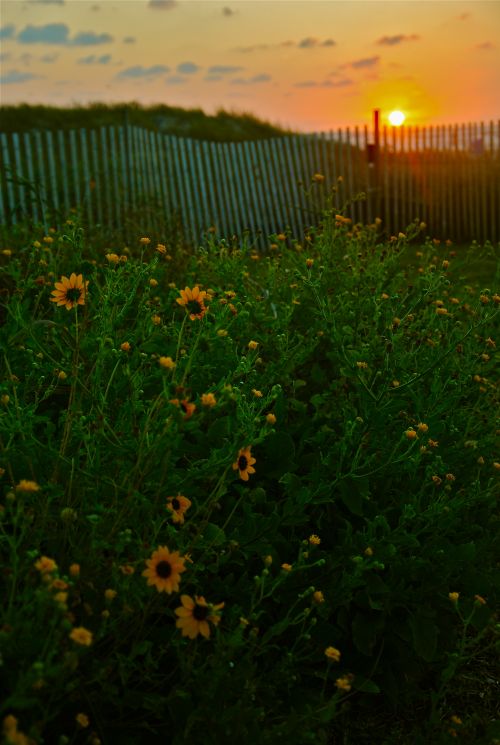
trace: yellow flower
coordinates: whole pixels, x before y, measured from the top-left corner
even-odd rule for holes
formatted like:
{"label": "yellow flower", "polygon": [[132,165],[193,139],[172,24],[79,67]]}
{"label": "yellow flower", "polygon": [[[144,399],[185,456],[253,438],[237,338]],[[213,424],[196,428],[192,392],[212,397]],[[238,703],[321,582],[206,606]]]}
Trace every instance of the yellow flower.
{"label": "yellow flower", "polygon": [[368,367],[368,363],[364,361],[360,361],[356,362],[356,364],[359,369],[367,369]]}
{"label": "yellow flower", "polygon": [[253,395],[257,398],[262,398],[263,396],[262,392],[260,390],[253,388],[252,391]]}
{"label": "yellow flower", "polygon": [[207,603],[203,596],[194,596],[194,599],[187,595],[181,595],[181,603],[183,604],[174,611],[178,618],[176,621],[176,626],[181,629],[182,635],[194,640],[200,633],[207,640],[210,636],[210,630],[209,621],[215,626],[220,622],[220,615],[216,612],[224,607],[224,603],[220,603],[216,605]]}
{"label": "yellow flower", "polygon": [[266,420],[269,424],[273,425],[275,424],[277,420],[275,415],[272,413],[268,413],[266,416]]}
{"label": "yellow flower", "polygon": [[120,565],[119,568],[123,576],[129,576],[134,574],[136,569],[132,566],[128,564],[124,565]]}
{"label": "yellow flower", "polygon": [[152,316],[152,323],[157,326],[161,324],[161,317],[158,315],[156,314]]}
{"label": "yellow flower", "polygon": [[170,356],[160,356],[159,361],[160,366],[164,368],[169,370],[173,370],[176,366],[176,364]]}
{"label": "yellow flower", "polygon": [[410,429],[406,430],[405,435],[408,438],[406,439],[412,440],[416,438],[417,438],[417,432],[412,428],[408,428]]}
{"label": "yellow flower", "polygon": [[54,595],[54,600],[61,605],[65,605],[68,597],[68,593],[66,592],[59,592]]}
{"label": "yellow flower", "polygon": [[147,585],[155,586],[159,593],[164,591],[168,594],[179,591],[180,575],[186,570],[185,563],[185,557],[181,557],[179,551],[170,552],[166,546],[159,546],[159,548],[153,552],[150,559],[146,560],[147,569],[143,571],[142,575],[148,579]]}
{"label": "yellow flower", "polygon": [[444,307],[438,307],[435,309],[435,313],[439,315],[448,315],[448,310]]}
{"label": "yellow flower", "polygon": [[40,490],[40,487],[35,481],[23,479],[16,485],[16,491],[20,492],[31,493],[36,492]]}
{"label": "yellow flower", "polygon": [[248,481],[249,475],[255,473],[255,469],[253,468],[253,464],[256,463],[256,459],[251,456],[251,446],[248,447],[240,449],[236,460],[232,465],[233,470],[238,470],[240,478],[245,481]]}
{"label": "yellow flower", "polygon": [[287,563],[283,563],[282,565],[281,563],[281,568],[284,572],[288,572],[287,573],[292,571],[292,565],[291,565]]}
{"label": "yellow flower", "polygon": [[125,352],[129,352],[131,348],[131,345],[127,340],[120,345],[120,349]]}
{"label": "yellow flower", "polygon": [[167,250],[165,245],[161,244],[157,244],[156,249],[159,253],[165,255]]}
{"label": "yellow flower", "polygon": [[249,350],[253,351],[256,350],[259,344],[259,343],[253,340],[250,340],[247,345]]}
{"label": "yellow flower", "polygon": [[93,636],[92,632],[91,632],[82,626],[73,628],[69,635],[70,639],[77,644],[84,646],[89,646],[92,644]]}
{"label": "yellow flower", "polygon": [[143,245],[148,245],[151,243],[151,239],[147,237],[142,237],[139,239],[139,243]]}
{"label": "yellow flower", "polygon": [[78,713],[75,718],[76,722],[83,728],[87,728],[88,727],[90,722],[89,718],[86,714],[82,713]]}
{"label": "yellow flower", "polygon": [[78,577],[80,573],[80,565],[76,563],[72,563],[69,568],[69,572],[72,577]]}
{"label": "yellow flower", "polygon": [[313,593],[313,599],[315,603],[320,604],[324,603],[325,601],[324,595],[322,591],[318,590]]}
{"label": "yellow flower", "polygon": [[331,660],[335,662],[339,662],[341,657],[341,652],[333,646],[330,646],[325,649],[324,653],[327,657],[330,661]]}
{"label": "yellow flower", "polygon": [[175,523],[183,524],[185,520],[184,515],[191,505],[192,503],[189,499],[182,495],[178,494],[176,497],[168,497],[166,507],[172,514],[172,518]]}
{"label": "yellow flower", "polygon": [[428,429],[428,425],[425,423],[419,423],[417,426],[418,431],[423,433],[427,433],[429,428]]}
{"label": "yellow flower", "polygon": [[41,558],[36,561],[34,565],[37,570],[42,574],[52,573],[57,570],[57,566],[56,562],[52,559],[43,555]]}
{"label": "yellow flower", "polygon": [[314,259],[310,258],[307,258],[306,261],[306,266],[307,268],[311,268],[312,267],[314,263]]}
{"label": "yellow flower", "polygon": [[481,294],[479,299],[482,304],[487,304],[490,302],[490,298],[487,295]]}
{"label": "yellow flower", "polygon": [[341,691],[349,692],[351,689],[351,678],[348,676],[344,676],[337,679],[336,678],[335,684],[337,688]]}
{"label": "yellow flower", "polygon": [[67,378],[68,377],[66,372],[62,370],[60,370],[57,375],[58,379],[62,381],[66,380]]}
{"label": "yellow flower", "polygon": [[266,567],[272,566],[273,558],[271,555],[266,555],[263,560]]}
{"label": "yellow flower", "polygon": [[453,603],[457,603],[457,602],[459,598],[459,593],[457,592],[450,592],[448,596],[450,601]]}
{"label": "yellow flower", "polygon": [[323,174],[319,173],[315,173],[313,176],[313,179],[312,179],[314,182],[321,183],[325,180],[325,176]]}
{"label": "yellow flower", "polygon": [[113,253],[109,253],[105,255],[105,257],[110,264],[118,264],[120,260],[120,258],[117,254]]}
{"label": "yellow flower", "polygon": [[77,275],[73,272],[69,278],[62,275],[60,281],[55,283],[55,289],[50,293],[54,296],[49,300],[57,303],[57,306],[64,306],[68,311],[79,305],[84,305],[89,281],[84,282],[82,274]]}
{"label": "yellow flower", "polygon": [[180,290],[181,297],[176,298],[176,302],[180,305],[184,306],[191,320],[201,320],[207,312],[207,309],[204,304],[204,301],[207,296],[207,292],[200,290],[198,286],[196,286],[192,289],[186,286],[184,290]]}
{"label": "yellow flower", "polygon": [[308,540],[311,545],[320,545],[321,541],[321,540],[318,535],[314,534],[313,534],[311,535],[310,535]]}
{"label": "yellow flower", "polygon": [[3,405],[8,405],[10,398],[8,394],[5,394],[1,396],[0,401],[2,404]]}
{"label": "yellow flower", "polygon": [[149,281],[149,285],[153,288],[154,288],[158,286],[158,282],[156,279],[152,278]]}
{"label": "yellow flower", "polygon": [[206,393],[202,394],[201,398],[201,402],[203,406],[208,407],[213,407],[216,405],[217,401],[213,393],[209,392],[210,393]]}
{"label": "yellow flower", "polygon": [[369,546],[364,550],[364,554],[369,557],[373,556],[373,549]]}
{"label": "yellow flower", "polygon": [[113,589],[109,588],[104,591],[104,596],[106,600],[111,601],[116,597],[117,593],[117,591]]}
{"label": "yellow flower", "polygon": [[277,235],[277,240],[281,242],[285,242],[286,240],[286,235],[282,233],[281,233]]}

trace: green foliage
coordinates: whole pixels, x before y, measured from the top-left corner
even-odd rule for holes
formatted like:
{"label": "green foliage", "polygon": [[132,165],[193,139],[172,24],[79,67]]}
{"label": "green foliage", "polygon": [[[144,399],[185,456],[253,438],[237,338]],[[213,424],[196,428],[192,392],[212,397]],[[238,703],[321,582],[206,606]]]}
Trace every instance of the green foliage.
{"label": "green foliage", "polygon": [[214,115],[208,115],[200,109],[187,109],[159,104],[144,106],[135,102],[111,104],[97,102],[86,106],[74,106],[70,108],[28,104],[4,105],[0,107],[2,122],[2,132],[22,132],[34,130],[33,123],[36,122],[36,129],[76,129],[128,124],[191,138],[225,142],[267,138],[283,134],[284,130],[280,127],[259,119],[249,113],[229,112],[221,109]]}
{"label": "green foliage", "polygon": [[[344,720],[347,705],[363,714],[381,708],[424,711],[414,734],[424,742],[451,742],[453,728],[478,740],[478,722],[449,707],[450,694],[465,665],[498,646],[499,533],[497,508],[499,465],[494,456],[498,433],[498,385],[494,379],[500,298],[491,280],[478,284],[477,254],[454,256],[451,247],[419,242],[416,223],[406,236],[383,242],[376,226],[350,226],[326,212],[321,226],[304,237],[304,246],[275,236],[268,256],[211,239],[194,255],[143,241],[108,255],[90,245],[74,218],[60,232],[11,243],[2,253],[0,420],[2,598],[0,716],[7,718],[3,734],[24,732],[35,742],[113,742],[226,743],[327,743],[335,723]],[[159,547],[178,552],[185,562],[178,589],[161,593],[141,575]],[[89,283],[84,303],[67,310],[50,302],[55,282],[74,273]],[[208,626],[195,626],[192,640],[177,625],[182,595],[207,599]],[[198,286],[209,294],[201,305],[179,305],[180,289]],[[182,495],[192,503],[183,512],[172,500]]]}

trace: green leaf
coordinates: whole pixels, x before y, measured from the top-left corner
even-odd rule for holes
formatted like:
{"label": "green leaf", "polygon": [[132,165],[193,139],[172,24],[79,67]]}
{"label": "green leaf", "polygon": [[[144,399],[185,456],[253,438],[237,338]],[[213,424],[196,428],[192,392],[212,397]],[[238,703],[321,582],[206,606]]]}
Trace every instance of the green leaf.
{"label": "green leaf", "polygon": [[352,513],[358,516],[363,516],[363,499],[365,498],[367,491],[367,485],[366,480],[360,479],[346,478],[340,482],[339,487],[340,496],[343,502]]}
{"label": "green leaf", "polygon": [[377,694],[381,692],[378,685],[372,681],[367,679],[361,678],[357,676],[354,680],[353,685],[353,689],[366,693]]}
{"label": "green leaf", "polygon": [[226,542],[226,536],[223,530],[216,525],[212,523],[208,523],[203,532],[203,535],[206,542],[215,545],[220,545]]}

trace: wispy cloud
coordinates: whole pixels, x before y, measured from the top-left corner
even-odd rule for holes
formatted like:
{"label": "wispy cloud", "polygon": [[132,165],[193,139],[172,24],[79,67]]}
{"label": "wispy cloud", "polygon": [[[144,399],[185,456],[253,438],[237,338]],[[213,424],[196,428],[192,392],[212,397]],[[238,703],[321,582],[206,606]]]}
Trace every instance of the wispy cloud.
{"label": "wispy cloud", "polygon": [[70,32],[69,28],[66,24],[60,23],[54,23],[43,26],[35,26],[29,25],[17,35],[17,41],[23,44],[34,44],[38,43],[63,45],[68,46],[82,46],[97,45],[113,41],[113,37],[106,33],[96,33],[92,31],[84,32],[79,32],[72,38],[69,37]]}
{"label": "wispy cloud", "polygon": [[262,73],[254,76],[250,78],[236,78],[231,80],[230,83],[232,85],[243,85],[241,86],[270,82],[272,79],[269,74]]}
{"label": "wispy cloud", "polygon": [[15,30],[15,26],[11,24],[7,25],[0,28],[0,39],[1,39],[5,40],[14,38]]}
{"label": "wispy cloud", "polygon": [[65,0],[24,0],[30,4],[46,4],[63,5],[65,4]]}
{"label": "wispy cloud", "polygon": [[496,48],[494,44],[489,41],[485,41],[487,42],[483,42],[476,45],[476,48],[480,50],[492,50]]}
{"label": "wispy cloud", "polygon": [[465,12],[457,16],[457,20],[463,21],[467,20],[471,18],[471,13],[467,12]]}
{"label": "wispy cloud", "polygon": [[124,37],[123,42],[123,43],[130,44],[134,43],[136,42],[136,38],[131,36]]}
{"label": "wispy cloud", "polygon": [[179,76],[169,76],[171,77],[167,78],[165,82],[169,85],[181,85],[187,82],[189,82],[189,79],[185,77]]}
{"label": "wispy cloud", "polygon": [[316,38],[312,37],[307,37],[300,41],[297,45],[299,48],[306,49],[312,48],[320,46],[325,47],[330,47],[335,45],[335,41],[332,39],[327,39],[322,41]]}
{"label": "wispy cloud", "polygon": [[300,88],[327,87],[328,88],[340,88],[349,86],[353,84],[353,80],[345,78],[338,80],[330,80],[318,81],[310,80],[300,81],[294,84],[293,83],[293,87]]}
{"label": "wispy cloud", "polygon": [[380,56],[374,56],[367,58],[362,58],[342,65],[341,68],[346,68],[361,69],[377,65],[380,60]]}
{"label": "wispy cloud", "polygon": [[159,10],[171,10],[177,6],[176,0],[149,0],[148,7],[152,9]]}
{"label": "wispy cloud", "polygon": [[152,78],[169,72],[170,68],[163,65],[157,65],[146,68],[139,65],[127,68],[119,72],[116,76],[118,78],[135,78],[139,79],[146,78]]}
{"label": "wispy cloud", "polygon": [[193,74],[197,72],[197,71],[201,69],[199,66],[192,62],[188,61],[189,62],[184,62],[177,65],[176,71],[181,74]]}
{"label": "wispy cloud", "polygon": [[249,53],[268,50],[279,49],[286,47],[295,47],[299,49],[309,49],[335,46],[336,42],[332,38],[327,38],[322,40],[315,37],[306,37],[299,41],[287,40],[274,44],[258,44],[242,47],[237,47],[234,51],[242,53]]}
{"label": "wispy cloud", "polygon": [[0,84],[6,85],[9,84],[17,84],[27,82],[41,77],[41,76],[28,72],[23,72],[16,70],[10,70],[4,75],[0,77]]}
{"label": "wispy cloud", "polygon": [[40,62],[50,64],[50,63],[54,63],[58,59],[59,55],[57,53],[54,53],[50,54],[46,54],[40,57]]}
{"label": "wispy cloud", "polygon": [[12,56],[10,53],[7,53],[3,52],[5,53],[0,53],[0,62],[4,62],[9,60]]}
{"label": "wispy cloud", "polygon": [[245,68],[241,66],[219,65],[214,65],[208,68],[208,73],[211,75],[215,75],[234,74],[241,71],[245,69]]}
{"label": "wispy cloud", "polygon": [[401,34],[390,36],[384,36],[378,39],[375,43],[379,45],[383,45],[392,46],[400,44],[404,42],[411,41],[415,41],[420,39],[420,36],[416,34],[407,35]]}
{"label": "wispy cloud", "polygon": [[222,8],[222,13],[225,17],[229,17],[233,15],[234,15],[234,11],[229,7],[226,6]]}
{"label": "wispy cloud", "polygon": [[100,56],[94,55],[90,55],[86,57],[78,59],[76,64],[87,65],[96,64],[105,65],[111,63],[111,54],[106,54]]}

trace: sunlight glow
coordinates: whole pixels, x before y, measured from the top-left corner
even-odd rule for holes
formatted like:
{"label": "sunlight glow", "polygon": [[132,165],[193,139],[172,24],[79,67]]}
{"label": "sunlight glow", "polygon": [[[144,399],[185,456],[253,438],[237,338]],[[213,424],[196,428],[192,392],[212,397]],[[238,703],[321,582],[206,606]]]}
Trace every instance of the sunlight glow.
{"label": "sunlight glow", "polygon": [[388,118],[392,126],[398,126],[402,125],[405,119],[405,115],[400,111],[396,110],[391,112]]}

